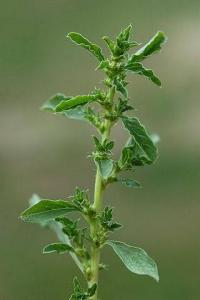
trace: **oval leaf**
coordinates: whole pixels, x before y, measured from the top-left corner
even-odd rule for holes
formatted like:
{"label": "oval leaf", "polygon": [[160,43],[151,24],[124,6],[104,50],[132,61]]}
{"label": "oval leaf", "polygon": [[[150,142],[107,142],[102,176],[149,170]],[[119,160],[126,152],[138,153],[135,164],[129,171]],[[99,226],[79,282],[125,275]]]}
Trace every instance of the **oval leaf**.
{"label": "oval leaf", "polygon": [[46,254],[53,253],[55,252],[60,254],[64,253],[68,251],[72,251],[72,252],[74,251],[72,247],[66,244],[62,243],[53,243],[48,245],[43,248],[43,253]]}
{"label": "oval leaf", "polygon": [[140,49],[131,57],[129,61],[132,62],[138,62],[143,60],[147,57],[156,52],[160,50],[162,45],[163,45],[166,40],[166,38],[163,32],[159,31],[160,32],[157,32],[153,38]]}
{"label": "oval leaf", "polygon": [[99,61],[103,61],[104,60],[104,56],[103,56],[101,48],[95,44],[91,42],[86,38],[80,34],[75,32],[71,32],[66,36],[69,38],[74,42],[82,47],[86,49],[98,58]]}
{"label": "oval leaf", "polygon": [[127,187],[132,188],[141,188],[141,184],[137,181],[132,179],[124,178],[118,178],[117,181],[120,182]]}
{"label": "oval leaf", "polygon": [[96,96],[94,95],[79,95],[66,100],[60,102],[56,107],[56,112],[60,112],[68,110],[79,105],[82,105],[92,101],[94,101],[96,100]]}
{"label": "oval leaf", "polygon": [[27,209],[20,216],[23,221],[27,222],[40,223],[46,221],[54,220],[57,217],[62,216],[69,212],[73,211],[77,211],[78,209],[74,204],[68,201],[60,200],[41,200],[41,201]]}
{"label": "oval leaf", "polygon": [[140,122],[137,118],[133,117],[132,118],[128,117],[123,117],[122,120],[125,127],[129,132],[131,134],[132,138],[127,146],[127,147],[131,147],[133,148],[133,152],[135,164],[136,165],[152,164],[155,160],[157,157],[157,149],[152,140],[150,136],[147,132],[145,128]]}
{"label": "oval leaf", "polygon": [[105,243],[112,247],[115,252],[122,261],[127,268],[132,272],[136,274],[143,275],[147,275],[153,278],[158,282],[159,280],[159,276],[157,266],[153,259],[148,256],[146,252],[142,249],[137,247],[130,246],[122,242],[109,240]]}

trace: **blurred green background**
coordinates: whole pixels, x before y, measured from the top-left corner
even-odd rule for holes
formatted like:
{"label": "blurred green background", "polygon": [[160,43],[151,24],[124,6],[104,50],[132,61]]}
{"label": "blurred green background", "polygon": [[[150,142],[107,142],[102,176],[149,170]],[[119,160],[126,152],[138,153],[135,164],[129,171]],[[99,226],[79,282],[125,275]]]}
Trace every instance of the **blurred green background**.
{"label": "blurred green background", "polygon": [[[78,272],[69,256],[48,255],[43,257],[41,250],[45,244],[56,241],[54,234],[35,225],[22,223],[18,218],[19,213],[27,206],[27,202],[32,193],[36,192],[46,198],[61,198],[72,194],[76,185],[92,189],[95,170],[93,164],[85,157],[92,149],[91,136],[94,132],[87,123],[81,123],[39,111],[40,105],[49,97],[57,92],[63,92],[69,95],[86,94],[103,78],[100,71],[95,72],[96,60],[85,51],[66,40],[65,34],[70,31],[79,31],[98,43],[103,44],[99,38],[104,35],[116,35],[122,27],[133,22],[135,39],[144,42],[158,30],[164,30],[169,40],[162,53],[146,61],[146,65],[152,67],[162,80],[163,88],[159,89],[146,79],[133,77],[129,86],[132,102],[137,109],[137,114],[152,132],[156,132],[161,136],[160,157],[155,166],[139,169],[135,178],[142,182],[144,188],[140,190],[130,190],[114,184],[106,193],[105,202],[115,207],[115,217],[124,224],[123,230],[116,232],[114,238],[145,248],[158,263],[161,279],[159,285],[150,278],[137,276],[128,272],[110,249],[104,251],[104,262],[110,265],[110,270],[102,275],[100,298],[104,300],[112,299],[165,300],[200,300],[200,237],[199,233],[200,219],[199,183],[200,177],[199,165],[200,161],[199,75],[200,41],[200,2],[194,0],[186,1],[130,0],[116,1],[68,0],[18,1],[1,0],[0,21],[1,34],[0,61],[0,97],[1,101],[0,120],[0,189],[1,199],[0,238],[0,300],[44,300],[67,299],[71,292],[73,275]],[[119,125],[113,132],[113,138],[122,143],[125,138]],[[119,144],[115,151],[119,152]]]}

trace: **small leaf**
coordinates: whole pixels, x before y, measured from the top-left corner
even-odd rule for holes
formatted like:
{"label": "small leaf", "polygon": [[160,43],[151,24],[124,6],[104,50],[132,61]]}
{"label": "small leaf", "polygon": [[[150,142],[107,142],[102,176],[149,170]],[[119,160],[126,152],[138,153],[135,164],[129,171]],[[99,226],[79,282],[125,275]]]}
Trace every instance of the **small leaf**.
{"label": "small leaf", "polygon": [[82,47],[86,49],[98,58],[99,61],[103,61],[104,60],[104,56],[103,56],[101,48],[95,44],[91,42],[86,38],[80,34],[75,32],[71,32],[66,36],[69,38],[74,42]]}
{"label": "small leaf", "polygon": [[144,67],[141,63],[130,63],[125,66],[126,69],[135,73],[139,75],[142,75],[146,77],[152,81],[154,83],[159,86],[161,86],[161,82],[159,78],[155,75],[151,69],[148,69]]}
{"label": "small leaf", "polygon": [[114,82],[115,85],[118,92],[119,91],[126,99],[128,96],[128,92],[123,82],[117,79],[115,79]]}
{"label": "small leaf", "polygon": [[129,61],[132,62],[138,62],[144,60],[145,58],[158,51],[162,48],[161,47],[166,40],[166,38],[163,32],[159,31],[160,32],[157,32],[155,36],[146,44],[140,49],[131,57]]}
{"label": "small leaf", "polygon": [[24,211],[20,216],[23,221],[27,222],[40,223],[44,221],[47,221],[54,220],[56,217],[63,216],[67,213],[73,211],[77,211],[78,209],[74,204],[68,201],[60,200],[41,200],[41,201],[29,208]]}
{"label": "small leaf", "polygon": [[112,54],[115,54],[115,44],[109,37],[105,36],[101,39],[103,39],[105,41]]}
{"label": "small leaf", "polygon": [[137,181],[132,179],[124,178],[120,178],[116,180],[118,181],[116,182],[120,182],[127,187],[132,188],[141,188],[141,184]]}
{"label": "small leaf", "polygon": [[89,287],[87,292],[89,297],[92,297],[95,293],[97,289],[97,285],[95,282],[90,288]]}
{"label": "small leaf", "polygon": [[70,251],[74,252],[74,249],[70,246],[66,244],[62,243],[53,243],[48,245],[43,248],[43,253],[46,254],[55,252],[61,254],[59,253],[64,253],[68,251]]}
{"label": "small leaf", "polygon": [[147,132],[145,128],[140,122],[137,118],[133,117],[131,118],[127,117],[123,117],[122,120],[125,127],[128,130],[132,137],[127,145],[127,147],[132,149],[133,151],[134,149],[133,154],[135,158],[135,165],[137,165],[152,164],[155,160],[157,157],[157,149],[152,140],[150,136]]}
{"label": "small leaf", "polygon": [[117,38],[117,42],[119,46],[119,47],[123,46],[123,43],[128,41],[130,34],[130,33],[132,29],[132,25],[130,24],[129,26],[124,29],[122,29],[120,33],[117,37],[116,40]]}
{"label": "small leaf", "polygon": [[113,222],[113,218],[112,211],[113,209],[110,207],[105,207],[103,211],[101,213],[99,217],[101,224],[107,231],[113,231],[118,229],[122,227],[122,225],[121,224],[117,222]]}
{"label": "small leaf", "polygon": [[98,166],[99,170],[100,173],[102,178],[105,180],[107,180],[112,173],[113,169],[113,161],[109,159],[97,159],[96,162]]}
{"label": "small leaf", "polygon": [[73,281],[73,293],[70,298],[70,300],[83,300],[90,299],[95,293],[97,288],[97,284],[95,283],[90,287],[88,288],[86,292],[83,290],[81,286],[77,277],[75,277]]}
{"label": "small leaf", "polygon": [[128,269],[132,272],[136,274],[143,275],[147,275],[153,278],[158,282],[159,280],[159,276],[156,263],[155,263],[153,259],[148,256],[146,252],[142,249],[137,247],[130,246],[122,242],[108,240],[106,244],[112,247],[115,252],[122,261],[127,268]]}
{"label": "small leaf", "polygon": [[56,107],[56,112],[60,112],[68,110],[79,105],[82,105],[96,100],[96,96],[94,95],[81,95],[70,98],[71,99],[61,101]]}
{"label": "small leaf", "polygon": [[68,100],[73,97],[67,97],[63,94],[59,93],[53,96],[42,105],[41,110],[52,112],[55,112],[56,110],[57,105],[59,104],[63,101],[64,101]]}

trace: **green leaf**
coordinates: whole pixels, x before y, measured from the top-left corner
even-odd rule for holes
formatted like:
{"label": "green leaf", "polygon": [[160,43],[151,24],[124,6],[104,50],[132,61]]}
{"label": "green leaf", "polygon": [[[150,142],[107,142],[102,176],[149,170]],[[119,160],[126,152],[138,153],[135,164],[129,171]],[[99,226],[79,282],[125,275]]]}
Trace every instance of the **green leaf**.
{"label": "green leaf", "polygon": [[87,114],[85,110],[84,110],[82,106],[76,106],[75,108],[62,111],[61,114],[69,118],[69,119],[80,120],[86,120],[86,114]]}
{"label": "green leaf", "polygon": [[98,58],[99,61],[103,61],[104,60],[104,56],[103,56],[101,48],[95,44],[91,42],[86,38],[80,34],[75,32],[71,32],[66,36],[69,38],[74,42],[82,47],[86,49]]}
{"label": "green leaf", "polygon": [[166,38],[163,32],[160,31],[156,33],[151,40],[135,53],[129,60],[131,62],[138,62],[143,60],[147,57],[156,52],[160,50],[162,45],[163,45],[166,40]]}
{"label": "green leaf", "polygon": [[132,24],[130,24],[124,29],[122,29],[122,30],[117,38],[118,39],[121,41],[128,41],[130,34],[130,33],[132,29]]}
{"label": "green leaf", "polygon": [[87,292],[89,297],[92,297],[95,293],[97,289],[97,285],[95,282],[90,288],[89,287]]}
{"label": "green leaf", "polygon": [[[64,102],[64,103],[73,98],[75,97],[68,97],[63,94],[62,94],[59,93],[52,97],[48,100],[42,105],[41,110],[48,111],[54,113],[58,113],[67,117],[71,119],[81,120],[85,120],[86,115],[86,111],[83,109],[82,105],[76,106],[74,107],[76,108],[71,108],[67,110],[62,110],[64,111],[58,112],[56,110],[57,106]],[[68,103],[68,104],[69,105],[71,102]]]}
{"label": "green leaf", "polygon": [[41,200],[41,201],[29,208],[24,211],[20,216],[23,221],[27,222],[40,223],[46,221],[54,220],[56,217],[63,216],[67,213],[73,211],[77,211],[78,209],[74,204],[68,201],[60,200]]}
{"label": "green leaf", "polygon": [[55,112],[56,110],[57,105],[61,103],[63,101],[65,101],[70,99],[73,97],[67,97],[63,94],[59,93],[53,96],[48,100],[41,106],[41,110],[52,112]]}
{"label": "green leaf", "polygon": [[158,282],[159,280],[159,276],[156,263],[155,263],[153,259],[148,256],[146,252],[142,249],[137,247],[130,246],[122,242],[108,240],[106,244],[112,247],[115,252],[122,261],[127,268],[128,269],[132,272],[136,274],[143,275],[147,275],[153,278]]}
{"label": "green leaf", "polygon": [[115,44],[109,37],[105,36],[101,39],[103,39],[105,41],[112,54],[115,54]]}
{"label": "green leaf", "polygon": [[120,182],[127,187],[132,188],[141,188],[141,184],[137,181],[132,179],[124,178],[119,178],[118,177],[117,182]]}
{"label": "green leaf", "polygon": [[112,173],[113,169],[113,161],[109,159],[96,159],[96,162],[98,166],[101,176],[104,180],[107,180]]}
{"label": "green leaf", "polygon": [[118,229],[122,227],[122,225],[121,224],[117,222],[113,222],[113,217],[112,210],[114,210],[110,207],[105,207],[104,209],[99,216],[100,221],[102,226],[108,231],[113,231]]}
{"label": "green leaf", "polygon": [[121,30],[120,34],[116,37],[116,41],[115,42],[113,41],[108,37],[107,36],[103,37],[103,39],[106,43],[112,54],[117,57],[121,56],[132,47],[137,46],[138,46],[138,43],[134,41],[129,41],[130,32],[132,28],[132,25],[130,25],[126,28]]}
{"label": "green leaf", "polygon": [[[42,220],[36,222],[43,227],[46,227],[52,230],[56,233],[58,240],[62,243],[70,245],[70,241],[68,236],[64,233],[61,224],[53,220],[46,221]],[[70,254],[72,258],[77,265],[79,269],[83,272],[83,268],[81,263],[77,257],[74,252],[70,252]],[[32,206],[35,204],[36,204],[41,201],[41,199],[38,195],[34,194],[33,195],[29,201],[31,207]],[[58,218],[57,218],[58,220],[60,219]]]}
{"label": "green leaf", "polygon": [[92,101],[95,101],[97,97],[94,95],[80,95],[70,98],[71,99],[61,101],[56,107],[56,112],[60,112],[68,110],[74,107],[88,103]]}
{"label": "green leaf", "polygon": [[118,91],[126,98],[128,98],[128,92],[125,86],[124,82],[117,79],[114,80],[114,84],[116,87],[117,91]]}
{"label": "green leaf", "polygon": [[125,70],[126,69],[135,73],[135,74],[142,75],[148,78],[149,79],[154,83],[159,86],[161,86],[161,82],[159,78],[155,75],[151,69],[148,69],[144,67],[141,63],[129,63],[125,66]]}
{"label": "green leaf", "polygon": [[[36,194],[33,194],[29,200],[29,203],[30,207],[31,207],[36,204],[40,202],[42,200],[40,196]],[[42,227],[48,227],[49,225],[49,221],[41,220],[43,221],[41,221],[37,223]]]}
{"label": "green leaf", "polygon": [[75,277],[73,281],[73,293],[70,298],[70,300],[84,300],[88,299],[94,295],[96,291],[97,287],[97,284],[95,283],[90,287],[88,288],[86,292],[83,290],[77,277]]}
{"label": "green leaf", "polygon": [[52,253],[55,252],[61,254],[59,253],[64,253],[68,251],[70,251],[74,252],[74,249],[70,246],[66,244],[62,243],[53,243],[48,245],[43,248],[43,253],[46,254]]}
{"label": "green leaf", "polygon": [[132,149],[133,154],[133,158],[135,165],[137,165],[152,164],[155,160],[157,157],[157,149],[152,140],[150,136],[147,132],[145,128],[140,122],[137,118],[133,117],[132,118],[128,117],[123,117],[122,120],[125,127],[128,130],[132,137],[127,145],[128,148]]}

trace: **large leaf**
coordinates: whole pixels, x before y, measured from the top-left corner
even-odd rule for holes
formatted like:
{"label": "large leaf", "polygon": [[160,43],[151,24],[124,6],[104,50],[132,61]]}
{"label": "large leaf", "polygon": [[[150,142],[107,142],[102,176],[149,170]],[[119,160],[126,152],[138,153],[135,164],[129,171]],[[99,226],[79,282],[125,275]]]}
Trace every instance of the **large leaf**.
{"label": "large leaf", "polygon": [[69,212],[78,210],[78,208],[72,203],[68,201],[60,200],[41,200],[41,201],[32,206],[24,211],[20,216],[23,221],[27,222],[40,223],[45,221],[45,222],[53,220],[57,217],[62,216]]}
{"label": "large leaf", "polygon": [[159,86],[161,86],[161,82],[159,78],[155,75],[151,69],[148,69],[144,67],[141,63],[129,63],[124,67],[128,70],[140,75],[142,75],[148,78],[149,79],[154,83]]}
{"label": "large leaf", "polygon": [[80,34],[75,32],[71,32],[66,36],[69,38],[74,42],[82,47],[86,49],[98,58],[99,61],[103,61],[104,60],[104,56],[103,56],[101,48],[95,44],[91,42],[86,38]]}
{"label": "large leaf", "polygon": [[[29,200],[29,207],[31,207],[36,204],[40,202],[42,200],[40,196],[36,194],[33,194]],[[41,227],[47,227],[48,229],[49,224],[51,221],[41,220],[37,222]]]}
{"label": "large leaf", "polygon": [[136,274],[143,275],[147,275],[153,278],[158,282],[159,280],[159,276],[156,264],[152,258],[148,256],[146,252],[142,249],[137,247],[130,246],[122,242],[109,240],[105,243],[112,247],[115,252],[122,261],[127,268],[128,269],[132,272]]}
{"label": "large leaf", "polygon": [[137,118],[133,117],[132,118],[128,117],[123,117],[122,120],[125,127],[128,130],[132,137],[127,145],[127,147],[133,150],[133,158],[136,166],[137,165],[152,164],[155,160],[157,156],[157,149],[152,140],[150,136],[147,132],[145,128],[140,122]]}
{"label": "large leaf", "polygon": [[138,62],[143,60],[147,57],[156,52],[160,50],[162,45],[166,40],[166,38],[163,32],[159,31],[160,32],[157,32],[153,38],[140,49],[131,57],[129,61],[134,62]]}
{"label": "large leaf", "polygon": [[[63,226],[57,222],[53,220],[44,221],[43,217],[41,220],[37,220],[37,223],[43,227],[47,227],[55,232],[60,242],[66,244],[70,246],[71,245],[70,242],[69,238],[63,231]],[[30,200],[29,201],[31,207],[41,201],[42,198],[36,194],[33,194]],[[72,258],[82,272],[83,272],[82,264],[80,262],[76,255],[71,250],[70,254]]]}
{"label": "large leaf", "polygon": [[105,180],[107,180],[111,174],[113,170],[113,161],[110,159],[100,159],[102,160],[98,159],[100,160],[96,160],[96,163],[99,169],[99,171],[101,175],[101,177]]}
{"label": "large leaf", "polygon": [[96,100],[97,96],[93,95],[80,95],[70,98],[71,99],[61,101],[56,107],[56,112],[60,112],[65,111],[78,106],[81,105],[91,102]]}
{"label": "large leaf", "polygon": [[68,251],[70,251],[74,252],[74,250],[70,245],[62,243],[53,243],[48,245],[43,248],[43,252],[44,254],[51,253],[55,252],[60,254],[64,253]]}

